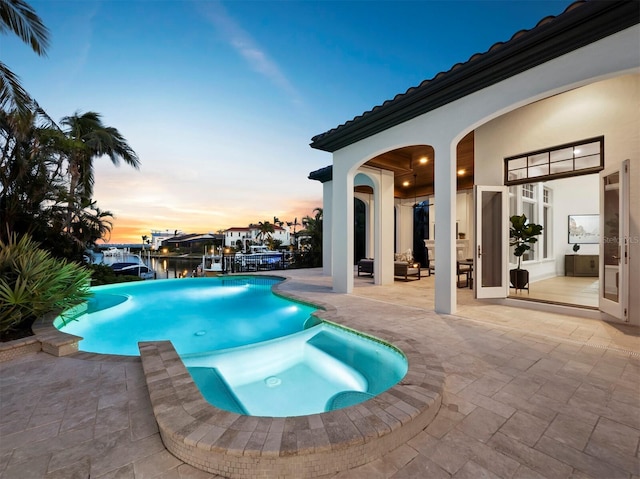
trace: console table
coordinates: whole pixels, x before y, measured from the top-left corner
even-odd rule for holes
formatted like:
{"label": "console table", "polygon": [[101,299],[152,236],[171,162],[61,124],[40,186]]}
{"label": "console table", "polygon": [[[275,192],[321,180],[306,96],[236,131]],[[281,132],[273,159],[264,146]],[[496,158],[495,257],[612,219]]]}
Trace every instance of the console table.
{"label": "console table", "polygon": [[599,255],[573,255],[565,255],[565,276],[570,276],[599,277]]}

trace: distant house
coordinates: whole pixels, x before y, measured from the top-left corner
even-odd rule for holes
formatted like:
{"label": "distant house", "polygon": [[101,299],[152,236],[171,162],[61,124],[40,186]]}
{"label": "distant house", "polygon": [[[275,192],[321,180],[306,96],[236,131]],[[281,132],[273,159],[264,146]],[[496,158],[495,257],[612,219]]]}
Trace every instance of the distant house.
{"label": "distant house", "polygon": [[530,221],[544,225],[543,236],[522,262],[533,281],[574,274],[569,234],[569,215],[599,215],[599,244],[581,244],[580,255],[589,255],[587,274],[593,275],[599,290],[596,307],[580,309],[594,317],[640,325],[640,295],[629,292],[640,291],[640,26],[640,1],[589,1],[573,3],[560,16],[543,18],[532,30],[517,32],[508,42],[498,43],[388,101],[312,139],[312,148],[332,153],[332,165],[311,173],[309,178],[323,182],[324,214],[323,273],[332,276],[334,292],[349,293],[353,290],[354,265],[360,257],[374,257],[374,283],[387,284],[394,280],[394,253],[427,248],[432,260],[435,256],[435,311],[452,315],[457,310],[456,263],[459,258],[473,258],[475,298],[522,305],[531,302],[513,301],[508,272],[516,263],[508,244],[509,215],[525,214]]}
{"label": "distant house", "polygon": [[162,246],[162,242],[168,239],[185,234],[180,230],[151,230],[151,250],[158,250]]}
{"label": "distant house", "polygon": [[[167,247],[174,250],[179,250],[190,253],[203,253],[205,247],[209,249],[215,246],[222,246],[225,237],[221,234],[206,233],[208,234],[184,234],[172,237],[163,241],[162,243],[162,247]],[[212,252],[208,251],[206,252],[209,254]]]}
{"label": "distant house", "polygon": [[[250,245],[262,243],[267,240],[259,236],[260,230],[259,225],[251,225],[247,227],[233,227],[229,228],[223,232],[224,236],[224,247],[237,247],[238,245],[242,245],[243,250],[248,251]],[[271,235],[273,239],[281,241],[281,246],[290,246],[290,235],[289,230],[278,225],[274,225],[274,231]]]}

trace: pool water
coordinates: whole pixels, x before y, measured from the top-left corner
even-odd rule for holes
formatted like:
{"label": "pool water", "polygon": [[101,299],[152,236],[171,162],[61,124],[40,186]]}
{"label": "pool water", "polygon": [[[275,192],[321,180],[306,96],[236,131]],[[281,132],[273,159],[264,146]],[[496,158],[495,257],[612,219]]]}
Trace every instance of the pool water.
{"label": "pool water", "polygon": [[71,313],[74,318],[65,322],[59,317],[54,323],[61,331],[83,337],[79,344],[81,351],[123,355],[139,355],[138,342],[170,339],[178,353],[182,354],[232,348],[276,338],[303,330],[308,322],[319,322],[310,316],[315,308],[276,296],[271,291],[271,287],[282,279],[259,277],[240,277],[218,278],[213,277],[124,283],[92,288],[94,295],[85,307]]}
{"label": "pool water", "polygon": [[327,323],[323,323],[304,331],[254,346],[237,348],[232,351],[226,351],[186,355],[181,358],[207,401],[222,409],[248,415],[277,417],[306,415],[346,407],[369,399],[394,385],[407,373],[407,359],[398,351],[386,345]]}
{"label": "pool water", "polygon": [[246,415],[279,417],[312,414],[349,406],[369,399],[394,385],[407,373],[407,361],[403,354],[389,345],[318,319],[312,315],[316,308],[273,295],[271,288],[282,279],[260,276],[211,277],[126,283],[92,288],[94,295],[89,301],[55,320],[54,325],[62,331],[83,337],[78,346],[82,351],[123,355],[139,355],[138,342],[170,340],[206,400],[219,408]]}

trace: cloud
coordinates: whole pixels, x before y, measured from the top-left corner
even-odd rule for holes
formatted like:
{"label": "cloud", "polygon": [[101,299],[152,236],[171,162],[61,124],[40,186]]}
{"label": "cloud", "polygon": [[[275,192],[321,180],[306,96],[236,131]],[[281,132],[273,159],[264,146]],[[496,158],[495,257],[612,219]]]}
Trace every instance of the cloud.
{"label": "cloud", "polygon": [[198,4],[207,19],[218,30],[229,45],[241,55],[252,69],[262,75],[291,97],[292,102],[299,105],[303,103],[300,95],[296,89],[279,67],[245,30],[232,19],[219,0],[210,2],[199,2]]}

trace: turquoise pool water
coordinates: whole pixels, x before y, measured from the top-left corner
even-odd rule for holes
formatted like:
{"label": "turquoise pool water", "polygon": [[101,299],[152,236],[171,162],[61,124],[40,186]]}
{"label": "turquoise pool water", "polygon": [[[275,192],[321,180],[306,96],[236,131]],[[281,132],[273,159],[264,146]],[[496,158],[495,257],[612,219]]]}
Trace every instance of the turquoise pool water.
{"label": "turquoise pool water", "polygon": [[257,276],[219,278],[198,278],[127,283],[93,288],[94,296],[87,304],[73,310],[66,322],[59,318],[53,323],[61,330],[84,338],[79,344],[80,350],[108,354],[139,355],[138,341],[170,340],[207,401],[222,409],[254,416],[298,416],[342,408],[367,400],[394,385],[407,373],[407,361],[402,353],[386,344],[343,328],[320,321],[312,315],[315,308],[276,296],[270,290],[281,279]]}
{"label": "turquoise pool water", "polygon": [[226,351],[186,355],[181,357],[206,400],[219,408],[242,414],[278,417],[307,415],[347,407],[367,400],[384,391],[402,379],[407,371],[407,361],[403,354],[387,345],[327,323],[323,323],[303,331],[249,347],[241,347],[231,351]]}
{"label": "turquoise pool water", "polygon": [[76,317],[64,323],[60,317],[53,323],[62,331],[84,337],[78,347],[83,351],[108,354],[139,355],[138,342],[170,339],[179,355],[190,353],[232,348],[276,338],[303,330],[309,321],[315,322],[311,315],[315,308],[278,297],[271,292],[272,286],[282,280],[275,278],[246,276],[223,278],[195,278],[171,280],[161,280],[111,285],[92,288],[94,295],[85,307],[75,312]]}

